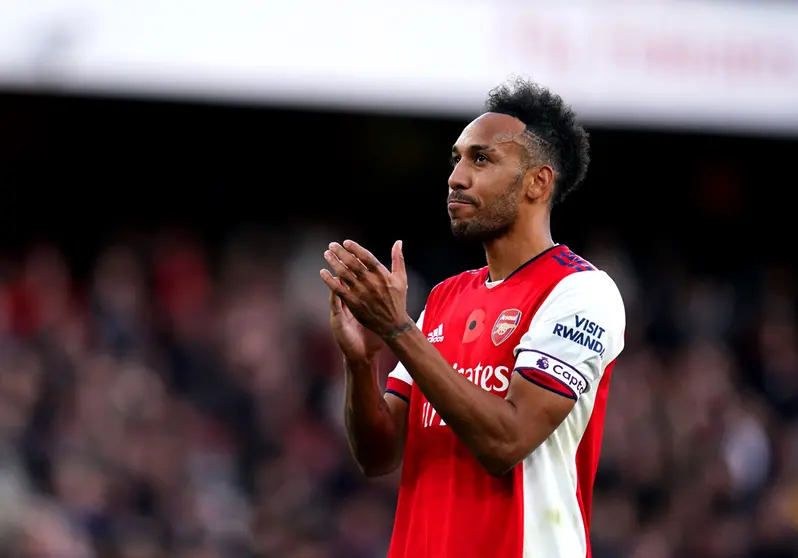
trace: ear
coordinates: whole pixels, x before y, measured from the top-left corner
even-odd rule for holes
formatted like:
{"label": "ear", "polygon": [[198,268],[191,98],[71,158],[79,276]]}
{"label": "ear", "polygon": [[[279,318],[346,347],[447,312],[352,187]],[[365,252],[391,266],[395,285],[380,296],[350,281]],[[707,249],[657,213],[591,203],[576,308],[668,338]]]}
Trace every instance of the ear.
{"label": "ear", "polygon": [[524,179],[524,188],[527,198],[534,203],[541,203],[548,204],[550,201],[554,192],[555,180],[555,174],[553,168],[549,165],[544,164],[530,168],[526,171]]}

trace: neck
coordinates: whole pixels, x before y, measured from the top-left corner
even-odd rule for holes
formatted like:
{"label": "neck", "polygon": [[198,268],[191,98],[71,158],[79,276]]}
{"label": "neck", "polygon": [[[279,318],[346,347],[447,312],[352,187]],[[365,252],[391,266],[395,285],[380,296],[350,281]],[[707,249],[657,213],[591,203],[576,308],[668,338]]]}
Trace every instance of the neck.
{"label": "neck", "polygon": [[499,238],[484,244],[489,272],[490,281],[503,280],[525,263],[554,245],[551,235],[548,214],[545,218],[534,222],[530,225],[524,226],[516,226],[503,236]]}

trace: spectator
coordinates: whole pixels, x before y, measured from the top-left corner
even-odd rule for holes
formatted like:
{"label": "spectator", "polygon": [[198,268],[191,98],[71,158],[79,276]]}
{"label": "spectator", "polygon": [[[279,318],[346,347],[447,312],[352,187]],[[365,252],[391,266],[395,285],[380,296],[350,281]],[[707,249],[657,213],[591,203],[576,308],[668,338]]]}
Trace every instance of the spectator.
{"label": "spectator", "polygon": [[[305,281],[316,236],[303,239],[292,261],[264,257],[269,237],[242,236],[233,241],[215,268],[203,246],[188,235],[171,233],[132,245],[112,244],[96,260],[93,274],[83,284],[70,274],[70,264],[54,247],[40,246],[9,267],[0,286],[0,541],[3,556],[26,558],[216,558],[255,556],[287,558],[371,558],[384,555],[391,530],[396,477],[365,482],[355,471],[340,427],[341,363],[326,331],[325,293],[314,281]],[[798,389],[798,331],[791,307],[796,301],[780,273],[765,275],[765,284],[711,280],[681,272],[677,288],[660,289],[643,281],[637,263],[608,234],[595,241],[595,263],[609,268],[628,292],[629,314],[649,330],[630,332],[628,349],[615,370],[596,494],[593,533],[596,558],[777,558],[798,547],[798,427],[795,400]],[[739,331],[756,331],[751,346],[734,344]]]}

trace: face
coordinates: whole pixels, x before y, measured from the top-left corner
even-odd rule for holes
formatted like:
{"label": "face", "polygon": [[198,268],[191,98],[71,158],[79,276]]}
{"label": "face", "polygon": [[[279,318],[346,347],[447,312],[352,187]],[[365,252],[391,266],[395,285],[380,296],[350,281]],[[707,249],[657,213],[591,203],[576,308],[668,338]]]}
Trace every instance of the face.
{"label": "face", "polygon": [[524,131],[523,122],[505,114],[485,113],[469,124],[463,131],[452,149],[453,170],[449,178],[448,210],[453,234],[457,237],[484,242],[501,237],[512,228],[518,217],[523,191],[523,184],[527,159],[525,148],[518,138]]}

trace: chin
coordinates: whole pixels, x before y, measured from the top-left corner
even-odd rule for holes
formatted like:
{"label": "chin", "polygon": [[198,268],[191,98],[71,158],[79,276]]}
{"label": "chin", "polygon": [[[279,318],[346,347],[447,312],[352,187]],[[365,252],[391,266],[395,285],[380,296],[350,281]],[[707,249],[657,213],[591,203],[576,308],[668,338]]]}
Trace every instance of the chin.
{"label": "chin", "polygon": [[470,236],[469,233],[470,225],[469,221],[461,219],[451,219],[450,224],[451,230],[453,235],[458,238],[467,238]]}
{"label": "chin", "polygon": [[508,232],[510,227],[488,226],[484,223],[473,220],[452,219],[450,224],[453,236],[460,239],[479,242],[488,242],[501,237]]}
{"label": "chin", "polygon": [[474,241],[483,241],[483,232],[481,228],[471,221],[459,220],[451,220],[451,230],[454,237],[460,239]]}

